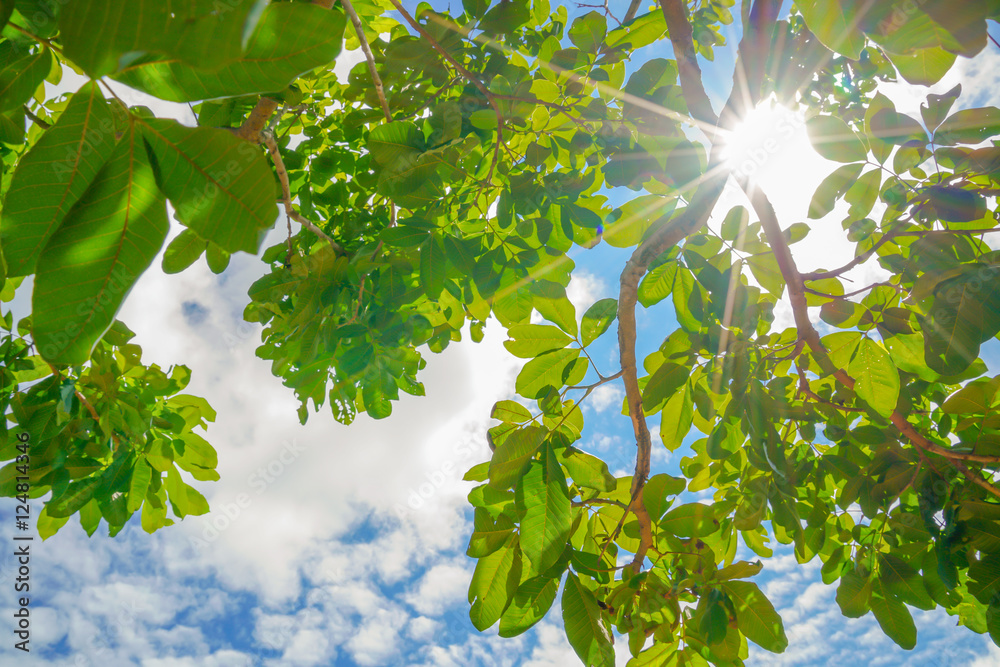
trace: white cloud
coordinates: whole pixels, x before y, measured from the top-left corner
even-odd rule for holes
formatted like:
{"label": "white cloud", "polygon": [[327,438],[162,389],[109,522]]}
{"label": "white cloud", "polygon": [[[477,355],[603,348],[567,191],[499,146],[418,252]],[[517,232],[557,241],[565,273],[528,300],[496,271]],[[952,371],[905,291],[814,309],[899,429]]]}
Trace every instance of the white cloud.
{"label": "white cloud", "polygon": [[609,408],[615,408],[616,412],[620,410],[624,396],[624,390],[616,383],[612,384],[610,383],[599,386],[595,389],[588,398],[584,409],[600,413]]}
{"label": "white cloud", "polygon": [[415,589],[404,598],[415,610],[426,616],[438,616],[447,608],[456,604],[465,602],[472,574],[472,570],[457,564],[442,563],[431,567],[424,575]]}

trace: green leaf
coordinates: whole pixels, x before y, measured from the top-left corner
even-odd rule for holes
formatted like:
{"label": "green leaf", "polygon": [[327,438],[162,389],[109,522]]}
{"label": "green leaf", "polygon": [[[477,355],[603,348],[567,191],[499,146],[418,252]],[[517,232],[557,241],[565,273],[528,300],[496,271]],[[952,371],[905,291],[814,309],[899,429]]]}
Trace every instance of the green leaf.
{"label": "green leaf", "polygon": [[615,655],[610,634],[601,621],[601,611],[592,592],[585,587],[574,573],[570,572],[567,576],[562,597],[562,613],[566,634],[570,644],[584,664],[589,667],[613,667],[615,663]]}
{"label": "green leaf", "polygon": [[133,468],[131,476],[127,502],[127,509],[130,513],[139,509],[145,499],[146,493],[151,481],[153,472],[151,467],[147,464],[144,458],[140,457]]}
{"label": "green leaf", "polygon": [[211,0],[103,0],[99,2],[69,2],[59,14],[60,36],[65,55],[95,79],[115,72],[123,61],[128,62],[137,52],[160,53],[176,58],[188,65],[211,68],[241,57],[244,34],[252,30],[258,13],[250,11],[258,4],[255,0],[226,0],[224,4]]}
{"label": "green leaf", "polygon": [[186,470],[191,466],[213,469],[218,466],[218,456],[214,447],[203,438],[192,431],[187,431],[173,441],[174,447],[178,454],[174,460]]}
{"label": "green leaf", "polygon": [[957,187],[937,186],[932,186],[924,189],[921,193],[927,200],[927,210],[941,221],[958,223],[980,221],[987,213],[987,202],[981,194]]}
{"label": "green leaf", "polygon": [[14,0],[0,0],[0,29],[6,26],[12,14],[15,7],[15,3]]}
{"label": "green leaf", "polygon": [[603,42],[607,32],[607,21],[604,15],[595,11],[591,11],[586,14],[575,19],[568,32],[569,40],[581,50],[590,53],[596,53]]}
{"label": "green leaf", "polygon": [[95,491],[100,487],[102,480],[99,476],[96,476],[71,482],[63,493],[56,498],[49,500],[45,505],[45,509],[51,518],[67,518],[76,512],[94,497]]}
{"label": "green leaf", "polygon": [[420,248],[420,272],[419,276],[421,286],[427,296],[436,300],[442,292],[447,275],[447,266],[445,262],[445,254],[443,245],[438,237],[433,236],[424,241]]}
{"label": "green leaf", "polygon": [[809,28],[827,48],[844,55],[855,61],[859,58],[865,45],[865,37],[858,25],[860,18],[852,10],[856,6],[852,3],[840,2],[831,3],[820,0],[797,0],[796,4]]}
{"label": "green leaf", "polygon": [[46,246],[39,259],[32,300],[32,334],[39,351],[52,364],[74,364],[86,361],[94,344],[111,325],[124,297],[159,252],[168,229],[164,199],[158,188],[144,149],[133,127],[119,143],[111,157]]}
{"label": "green leaf", "polygon": [[940,145],[951,145],[960,143],[977,144],[990,138],[1000,133],[1000,109],[993,107],[961,110],[950,116],[938,127],[934,135],[934,142]]}
{"label": "green leaf", "polygon": [[985,415],[992,410],[997,395],[997,391],[1000,386],[1000,378],[991,378],[987,379],[979,379],[971,382],[945,400],[941,407],[944,412],[950,414],[968,414]]}
{"label": "green leaf", "polygon": [[4,202],[2,223],[0,227],[0,242],[7,265],[7,275],[11,277],[33,274],[39,254],[113,152],[115,147],[114,124],[111,112],[96,83],[90,82],[80,88],[71,98],[66,108],[52,127],[48,129],[19,161]]}
{"label": "green leaf", "polygon": [[564,348],[574,340],[558,328],[550,325],[524,324],[509,327],[508,334],[513,340],[504,341],[504,347],[515,356],[522,358],[533,358],[550,351]]}
{"label": "green leaf", "polygon": [[522,471],[535,454],[542,443],[547,433],[546,428],[530,425],[510,433],[504,441],[498,446],[491,459],[489,470],[490,486],[499,489],[509,488],[514,486],[520,478]]}
{"label": "green leaf", "polygon": [[165,100],[181,102],[282,91],[301,74],[332,62],[340,51],[345,23],[344,14],[313,4],[291,3],[272,3],[265,9],[248,43],[242,58],[217,68],[192,67],[175,58],[151,56],[141,58],[122,69],[115,78],[130,86]]}
{"label": "green leaf", "polygon": [[505,515],[501,515],[494,521],[487,509],[476,507],[474,514],[474,532],[470,538],[470,542],[466,552],[468,556],[475,558],[482,558],[495,552],[507,542],[514,529],[514,523]]}
{"label": "green leaf", "polygon": [[855,391],[858,396],[882,416],[888,418],[895,409],[899,394],[900,386],[899,374],[889,355],[881,345],[865,336],[859,343],[857,351],[848,368],[848,373],[856,379]]}
{"label": "green leaf", "polygon": [[883,632],[902,648],[908,650],[914,649],[916,642],[916,628],[910,613],[905,604],[895,600],[874,596],[871,599],[871,609]]}
{"label": "green leaf", "polygon": [[579,358],[580,350],[576,348],[570,348],[546,352],[527,362],[518,375],[515,382],[515,388],[518,393],[526,398],[538,398],[547,385],[559,388],[564,385],[563,375],[569,364]]}
{"label": "green leaf", "polygon": [[477,629],[483,631],[490,627],[499,620],[517,589],[521,573],[521,563],[518,554],[516,535],[511,535],[506,543],[502,548],[479,560],[475,569],[469,590],[470,618]]}
{"label": "green leaf", "polygon": [[941,375],[955,375],[965,370],[978,358],[985,325],[983,307],[980,290],[975,288],[973,283],[963,281],[950,286],[946,293],[946,298],[936,300],[936,306],[923,329],[926,365]]}
{"label": "green leaf", "polygon": [[842,369],[847,368],[851,360],[863,337],[863,333],[852,331],[845,331],[843,332],[836,332],[823,337],[821,341],[826,350],[831,361],[836,367]]}
{"label": "green leaf", "polygon": [[205,498],[197,490],[183,482],[180,474],[175,467],[171,466],[167,470],[165,485],[173,511],[180,518],[190,515],[194,516],[206,514],[209,510],[209,506]]}
{"label": "green leaf", "polygon": [[68,522],[70,516],[54,517],[49,514],[47,507],[43,507],[38,516],[36,528],[41,539],[45,540],[53,535],[63,526]]}
{"label": "green leaf", "polygon": [[161,266],[163,271],[168,274],[176,274],[186,269],[198,259],[206,250],[208,246],[207,242],[190,229],[185,229],[168,244],[163,256]]}
{"label": "green leaf", "polygon": [[730,209],[722,223],[720,230],[720,234],[724,240],[735,241],[745,232],[749,219],[749,211],[741,204]]}
{"label": "green leaf", "polygon": [[678,270],[672,293],[675,314],[678,322],[684,330],[692,332],[700,331],[702,324],[701,320],[703,316],[703,302],[701,289],[688,269],[680,270]]}
{"label": "green leaf", "polygon": [[987,604],[1000,589],[1000,554],[993,553],[985,556],[980,560],[969,566],[968,573],[969,578],[968,591],[984,604]]}
{"label": "green leaf", "polygon": [[904,79],[909,83],[916,85],[931,86],[941,80],[954,64],[956,60],[956,55],[938,47],[920,49],[911,54],[889,54],[890,59]]}
{"label": "green leaf", "polygon": [[935,605],[926,588],[923,580],[915,569],[899,557],[888,554],[879,554],[879,578],[886,589],[904,603],[926,610],[933,609]]}
{"label": "green leaf", "polygon": [[836,594],[836,600],[841,609],[843,615],[849,618],[860,618],[869,612],[869,600],[871,596],[871,583],[869,579],[858,574],[853,569],[842,575]]}
{"label": "green leaf", "polygon": [[559,584],[559,578],[547,578],[543,576],[538,576],[527,580],[520,584],[509,606],[500,618],[499,635],[503,637],[513,637],[521,634],[532,627],[546,615],[555,599]]}
{"label": "green leaf", "polygon": [[542,461],[532,463],[518,485],[516,492],[517,507],[525,509],[520,528],[520,543],[522,553],[531,565],[531,572],[541,574],[554,564],[564,551],[571,527],[571,505],[565,477],[551,445],[546,444],[543,448]]}
{"label": "green leaf", "polygon": [[837,200],[844,195],[848,188],[856,181],[864,166],[863,164],[847,164],[839,167],[822,181],[815,192],[810,203],[808,217],[814,219],[819,219],[833,211]]}
{"label": "green leaf", "polygon": [[572,336],[576,336],[578,332],[575,308],[566,296],[559,296],[551,298],[534,295],[533,302],[534,308],[547,320],[554,323]]}
{"label": "green leaf", "polygon": [[871,211],[877,201],[880,190],[882,173],[880,169],[874,169],[861,176],[845,193],[845,200],[850,204],[849,215],[855,219],[865,218]]}
{"label": "green leaf", "polygon": [[631,200],[614,210],[606,225],[603,237],[606,243],[614,247],[623,248],[631,247],[640,243],[647,230],[655,224],[664,224],[676,207],[678,199],[655,195],[644,195]]}
{"label": "green leaf", "polygon": [[816,152],[826,159],[838,162],[850,163],[864,161],[868,153],[863,143],[842,119],[832,116],[816,116],[806,121],[806,128],[811,142]]}
{"label": "green leaf", "polygon": [[750,256],[747,261],[754,276],[757,280],[768,292],[776,297],[780,298],[784,291],[785,286],[785,282],[776,259],[772,252]]}
{"label": "green leaf", "polygon": [[419,128],[411,121],[393,121],[376,127],[370,131],[367,149],[378,164],[388,166],[402,161],[413,160],[423,151],[423,135]]}
{"label": "green leaf", "polygon": [[947,116],[955,101],[960,96],[962,89],[961,83],[957,85],[946,93],[941,95],[933,94],[928,94],[926,102],[921,104],[920,111],[928,131],[933,133],[944,120]]}
{"label": "green leaf", "polygon": [[763,569],[763,563],[759,560],[754,562],[740,561],[717,570],[714,576],[716,580],[723,581],[727,580],[747,578],[755,576]]}
{"label": "green leaf", "polygon": [[689,503],[677,507],[667,512],[659,522],[660,528],[678,537],[703,537],[714,533],[719,527],[719,522],[715,517],[714,507],[698,503]]}
{"label": "green leaf", "polygon": [[7,112],[19,108],[31,99],[37,89],[41,85],[52,68],[53,63],[51,54],[48,49],[42,49],[36,53],[27,55],[0,70],[0,113]]}
{"label": "green leaf", "polygon": [[172,120],[144,119],[139,121],[143,138],[149,145],[159,186],[173,205],[177,219],[195,231],[201,238],[216,244],[229,253],[240,251],[257,253],[267,231],[273,226],[278,214],[273,188],[274,178],[260,150],[224,130],[213,128],[187,128]]}
{"label": "green leaf", "polygon": [[900,145],[912,140],[919,140],[926,141],[926,135],[923,129],[916,120],[904,114],[901,114],[890,108],[886,108],[875,113],[870,122],[870,132],[877,138],[890,143]]}
{"label": "green leaf", "polygon": [[670,504],[669,496],[677,496],[685,490],[687,480],[661,473],[652,476],[645,484],[642,495],[643,503],[653,521],[659,521]]}
{"label": "green leaf", "polygon": [[686,383],[690,375],[690,369],[686,366],[670,362],[665,362],[650,376],[642,392],[643,410],[648,414],[656,411],[682,386]]}
{"label": "green leaf", "polygon": [[616,489],[617,482],[604,461],[587,453],[572,447],[567,447],[559,454],[559,461],[565,468],[570,477],[577,486],[596,489],[602,491],[612,491]]}
{"label": "green leaf", "polygon": [[613,298],[605,298],[594,303],[584,314],[581,323],[581,343],[585,347],[605,333],[617,316],[617,300]]}
{"label": "green leaf", "polygon": [[495,404],[490,416],[494,419],[512,423],[522,423],[530,420],[532,415],[528,409],[519,403],[508,400],[501,400]]}
{"label": "green leaf", "polygon": [[781,619],[770,602],[753,582],[729,581],[720,585],[728,594],[736,610],[739,629],[746,637],[766,650],[776,653],[783,653],[788,644]]}
{"label": "green leaf", "polygon": [[671,294],[678,269],[677,262],[669,261],[651,270],[645,275],[639,285],[637,294],[639,302],[647,308],[658,303]]}
{"label": "green leaf", "polygon": [[690,431],[693,423],[694,409],[692,390],[689,383],[685,383],[681,391],[675,392],[668,400],[661,414],[660,436],[664,445],[668,450],[673,451],[680,447],[684,439]]}

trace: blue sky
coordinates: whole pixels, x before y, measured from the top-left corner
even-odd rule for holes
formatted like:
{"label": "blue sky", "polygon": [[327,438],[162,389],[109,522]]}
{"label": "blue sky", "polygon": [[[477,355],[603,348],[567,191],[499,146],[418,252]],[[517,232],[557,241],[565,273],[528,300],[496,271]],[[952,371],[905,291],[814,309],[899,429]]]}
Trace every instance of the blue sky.
{"label": "blue sky", "polygon": [[[221,481],[196,484],[212,504],[212,514],[189,518],[150,537],[134,522],[113,540],[101,529],[89,539],[74,520],[49,540],[32,544],[32,653],[27,657],[12,649],[13,640],[0,643],[0,664],[37,665],[183,667],[434,665],[542,667],[579,664],[564,637],[556,603],[548,618],[522,637],[502,640],[492,630],[478,634],[468,621],[467,587],[474,563],[464,555],[472,519],[465,497],[471,485],[459,480],[467,468],[489,457],[484,436],[492,403],[511,394],[519,363],[503,350],[501,328],[492,322],[483,343],[454,345],[441,355],[428,355],[425,398],[404,397],[388,420],[375,422],[362,415],[352,427],[339,426],[326,411],[312,416],[304,428],[297,423],[294,397],[254,354],[260,328],[240,320],[248,287],[263,271],[257,258],[236,256],[223,276],[214,276],[202,260],[179,276],[164,276],[154,265],[129,296],[120,317],[136,331],[147,363],[188,365],[194,373],[188,392],[207,397],[219,413],[207,436],[219,451]],[[1000,651],[941,611],[913,611],[920,634],[917,649],[906,653],[884,636],[873,617],[843,619],[833,599],[835,590],[819,581],[819,560],[800,566],[786,548],[778,548],[757,580],[783,616],[791,646],[781,657],[751,648],[750,665],[839,665],[986,666],[1000,664]],[[813,188],[834,167],[811,151],[803,135],[795,135],[769,158],[761,185],[775,200],[784,225],[802,220]],[[590,396],[583,447],[605,457],[617,474],[627,474],[634,464],[630,424],[620,413],[622,388],[611,384]],[[591,251],[573,250],[578,269],[569,290],[579,314],[596,299],[616,295],[617,276],[627,254],[602,245]],[[993,47],[974,61],[962,61],[934,91],[942,92],[961,80],[971,94],[959,104],[996,104],[1000,58]],[[841,210],[816,224],[810,238],[793,248],[801,266],[835,265],[852,250],[840,236]],[[639,313],[639,333],[648,353],[676,326],[668,305]],[[704,64],[715,96],[726,95],[733,61],[722,49],[714,65]],[[901,110],[914,114],[927,89],[892,86],[885,88]],[[13,603],[14,560],[8,549],[0,558],[0,604]],[[594,357],[604,370],[616,368],[617,351],[613,330],[595,344]],[[654,471],[675,472],[683,453],[656,449]],[[193,120],[186,106],[150,102],[131,98],[188,123]],[[10,544],[14,502],[0,503],[0,538]],[[878,276],[877,266],[861,265],[851,276],[860,281]],[[716,212],[723,215],[741,197],[729,191]],[[28,283],[14,302],[20,316],[25,312]],[[336,68],[344,75],[357,55],[345,54]],[[778,307],[778,327],[790,325],[789,311]],[[620,641],[620,666],[627,662],[627,651]],[[281,240],[279,228],[267,244]]]}

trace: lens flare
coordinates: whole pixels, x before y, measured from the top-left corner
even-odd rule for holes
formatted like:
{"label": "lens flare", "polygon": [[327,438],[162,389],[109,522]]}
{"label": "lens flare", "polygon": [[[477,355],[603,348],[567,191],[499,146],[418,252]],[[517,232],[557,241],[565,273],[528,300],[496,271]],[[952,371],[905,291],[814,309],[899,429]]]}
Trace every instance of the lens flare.
{"label": "lens flare", "polygon": [[786,178],[796,173],[797,165],[812,156],[812,151],[805,128],[804,117],[772,101],[766,101],[747,114],[741,123],[727,136],[725,144],[725,157],[729,167],[738,178],[744,178],[762,185],[777,178]]}

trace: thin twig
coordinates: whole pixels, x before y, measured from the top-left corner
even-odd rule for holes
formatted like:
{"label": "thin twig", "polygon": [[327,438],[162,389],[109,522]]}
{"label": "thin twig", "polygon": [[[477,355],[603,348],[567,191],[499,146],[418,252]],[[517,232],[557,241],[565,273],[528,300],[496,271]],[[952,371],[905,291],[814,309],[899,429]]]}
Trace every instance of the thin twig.
{"label": "thin twig", "polygon": [[[340,245],[313,223],[295,211],[292,205],[287,171],[283,163],[277,143],[273,136],[265,136],[264,140],[275,167],[282,190],[282,201],[288,220],[295,220],[303,227],[329,243],[335,252],[343,254],[344,250]],[[289,253],[291,253],[291,227],[289,221]]]}
{"label": "thin twig", "polygon": [[971,471],[964,463],[948,460],[950,464],[958,470],[970,481],[984,489],[991,494],[1000,498],[1000,489],[990,484],[980,476]]}
{"label": "thin twig", "polygon": [[44,130],[50,129],[51,124],[43,120],[36,115],[25,105],[23,108],[25,115],[37,125]]}
{"label": "thin twig", "polygon": [[383,113],[387,122],[392,122],[392,117],[388,103],[385,96],[382,82],[377,70],[373,54],[367,41],[361,21],[350,0],[341,0],[342,5],[348,17],[352,22],[368,67]]}

